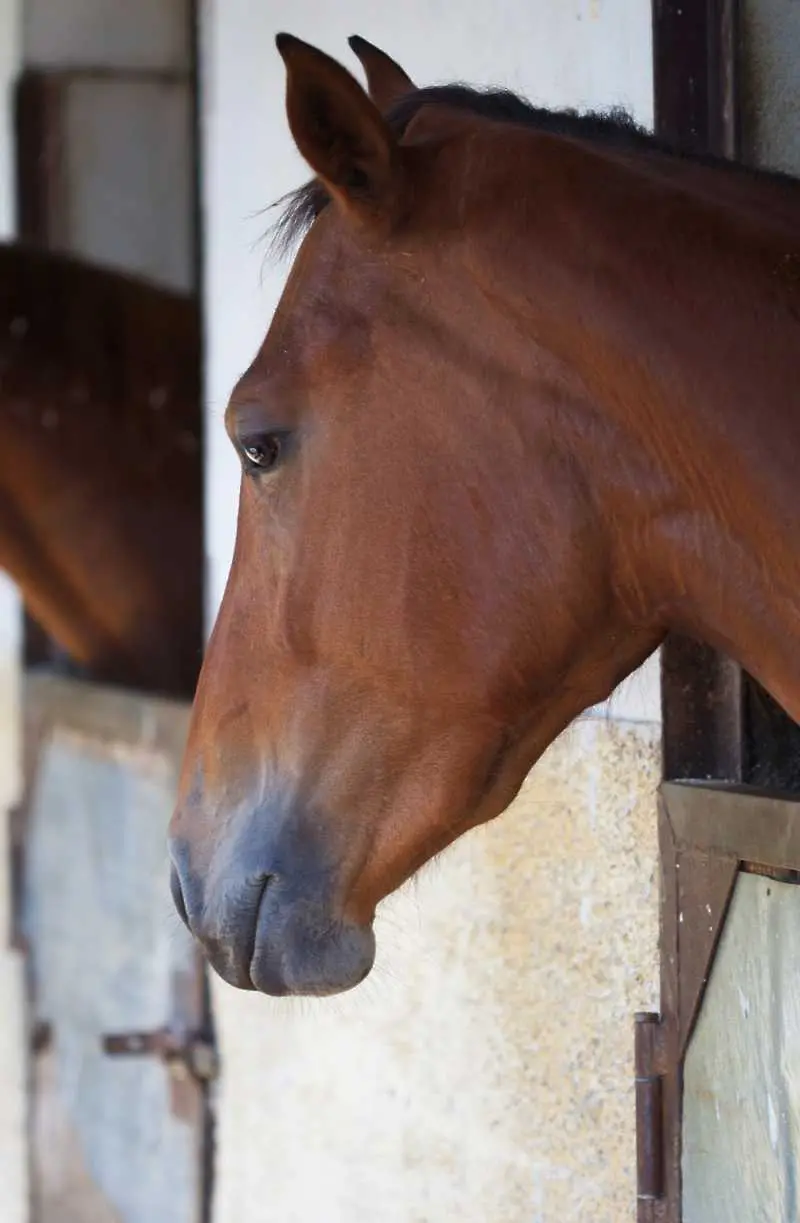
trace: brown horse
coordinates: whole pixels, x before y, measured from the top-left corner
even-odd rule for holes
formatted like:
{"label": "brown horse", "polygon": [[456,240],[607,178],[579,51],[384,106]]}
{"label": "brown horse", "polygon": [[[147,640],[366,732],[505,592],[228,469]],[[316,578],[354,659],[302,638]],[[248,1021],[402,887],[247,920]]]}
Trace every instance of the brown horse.
{"label": "brown horse", "polygon": [[75,662],[88,669],[93,677],[171,692],[191,692],[199,669],[202,634],[202,469],[199,450],[199,323],[197,306],[190,298],[53,253],[13,244],[0,246],[0,564],[19,585],[30,613]]}
{"label": "brown horse", "polygon": [[175,902],[215,967],[231,983],[272,993],[329,993],[352,987],[368,973],[374,955],[373,918],[379,901],[464,831],[503,812],[537,758],[578,713],[607,696],[674,628],[735,656],[796,719],[800,713],[800,188],[786,178],[674,154],[621,118],[545,113],[508,94],[458,86],[416,89],[399,66],[358,38],[350,42],[367,71],[369,96],[335,60],[283,34],[289,128],[317,178],[289,204],[282,236],[308,230],[264,345],[232,394],[226,424],[243,466],[236,548],[229,580],[200,679],[172,836]]}

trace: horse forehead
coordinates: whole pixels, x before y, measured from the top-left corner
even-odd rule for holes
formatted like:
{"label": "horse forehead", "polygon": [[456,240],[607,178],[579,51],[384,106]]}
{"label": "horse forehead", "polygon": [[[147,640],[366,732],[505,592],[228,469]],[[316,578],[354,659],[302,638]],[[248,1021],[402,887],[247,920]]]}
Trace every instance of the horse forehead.
{"label": "horse forehead", "polygon": [[321,370],[327,371],[341,363],[348,365],[366,355],[373,331],[379,297],[367,284],[357,287],[351,280],[310,286],[309,291],[281,301],[252,368],[245,376],[245,383],[255,381],[265,384],[285,384],[291,381],[305,380]]}
{"label": "horse forehead", "polygon": [[398,264],[392,252],[369,248],[345,221],[325,211],[303,240],[268,329],[256,357],[237,385],[233,398],[261,397],[268,389],[278,386],[285,390],[321,369],[328,370],[340,362],[347,366],[367,356],[376,320],[387,315],[387,288],[393,298],[408,278],[407,268]]}

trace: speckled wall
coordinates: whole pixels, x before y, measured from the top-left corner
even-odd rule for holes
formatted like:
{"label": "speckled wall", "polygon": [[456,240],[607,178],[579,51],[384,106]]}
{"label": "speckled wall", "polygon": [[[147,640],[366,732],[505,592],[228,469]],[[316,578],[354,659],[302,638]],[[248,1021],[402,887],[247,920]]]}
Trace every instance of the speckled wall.
{"label": "speckled wall", "polygon": [[217,987],[215,999],[223,1056],[215,1223],[423,1223],[574,1223],[624,1223],[635,1218],[632,1015],[657,1004],[657,902],[654,794],[659,772],[659,734],[656,725],[590,717],[572,728],[542,761],[514,806],[500,821],[467,837],[389,904],[379,920],[379,958],[372,977],[357,992],[332,1002],[279,1003]]}

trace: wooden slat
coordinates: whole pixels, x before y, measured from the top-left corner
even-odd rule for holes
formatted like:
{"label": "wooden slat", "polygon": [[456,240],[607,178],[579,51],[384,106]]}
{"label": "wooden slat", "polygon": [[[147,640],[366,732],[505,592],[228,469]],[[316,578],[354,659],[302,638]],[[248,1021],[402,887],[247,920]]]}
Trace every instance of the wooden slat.
{"label": "wooden slat", "polygon": [[800,931],[800,887],[744,874],[738,880],[702,1010],[686,1059],[684,1075],[683,1193],[685,1223],[728,1223],[732,1220],[797,1223],[800,1206],[796,1192],[800,1175],[800,1080],[795,1072],[800,1058],[800,1013],[797,990],[797,942]]}

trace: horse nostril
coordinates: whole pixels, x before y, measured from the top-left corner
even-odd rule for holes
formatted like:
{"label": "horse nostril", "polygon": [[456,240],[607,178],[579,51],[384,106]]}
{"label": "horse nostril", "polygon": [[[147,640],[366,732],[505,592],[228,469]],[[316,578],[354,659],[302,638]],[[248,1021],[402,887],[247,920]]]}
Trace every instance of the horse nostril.
{"label": "horse nostril", "polygon": [[255,940],[258,923],[267,892],[270,890],[277,881],[277,875],[270,873],[264,873],[255,881],[257,889],[254,902],[253,917],[254,922],[253,939]]}
{"label": "horse nostril", "polygon": [[189,923],[187,908],[178,872],[173,865],[170,874],[170,889],[174,904],[180,917],[184,924],[188,927]]}

